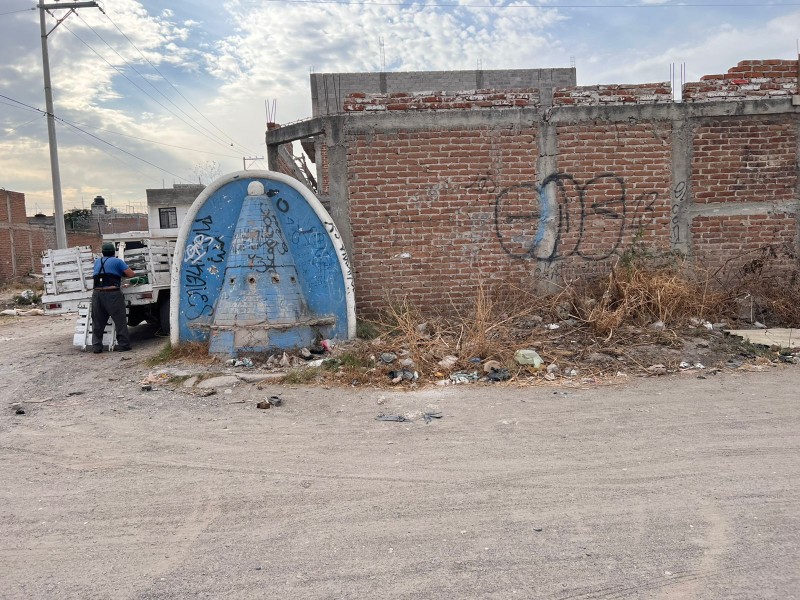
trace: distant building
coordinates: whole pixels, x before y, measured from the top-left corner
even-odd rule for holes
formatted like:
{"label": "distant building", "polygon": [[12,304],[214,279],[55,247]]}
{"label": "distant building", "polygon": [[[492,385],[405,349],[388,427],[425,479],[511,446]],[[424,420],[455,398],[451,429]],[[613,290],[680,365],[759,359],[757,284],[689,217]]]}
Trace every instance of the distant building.
{"label": "distant building", "polygon": [[151,237],[177,237],[179,228],[191,205],[194,201],[205,188],[203,184],[174,184],[172,188],[152,189],[146,190],[150,228]]}

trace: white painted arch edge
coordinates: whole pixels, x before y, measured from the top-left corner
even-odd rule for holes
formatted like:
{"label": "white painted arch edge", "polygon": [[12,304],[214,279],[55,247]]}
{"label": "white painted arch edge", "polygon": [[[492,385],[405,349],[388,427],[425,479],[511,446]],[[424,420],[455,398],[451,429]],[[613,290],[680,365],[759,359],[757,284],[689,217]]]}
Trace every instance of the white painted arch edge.
{"label": "white painted arch edge", "polygon": [[[344,281],[348,327],[348,338],[354,338],[356,334],[355,299],[353,271],[346,253],[343,240],[331,216],[313,193],[295,179],[281,173],[263,170],[249,170],[234,172],[221,176],[206,187],[191,205],[179,229],[173,260],[170,290],[170,343],[176,346],[179,342],[178,322],[179,318],[179,303],[175,300],[180,294],[180,274],[188,235],[199,210],[210,196],[229,183],[244,179],[255,178],[271,179],[288,185],[301,194],[318,217],[330,239],[337,255]],[[324,226],[330,222],[331,227]]]}

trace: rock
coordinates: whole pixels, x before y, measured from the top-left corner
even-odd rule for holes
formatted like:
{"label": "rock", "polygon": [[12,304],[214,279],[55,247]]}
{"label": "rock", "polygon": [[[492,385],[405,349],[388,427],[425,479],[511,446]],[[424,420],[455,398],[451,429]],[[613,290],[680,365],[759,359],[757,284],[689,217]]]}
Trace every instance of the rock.
{"label": "rock", "polygon": [[649,374],[657,376],[663,375],[667,375],[667,369],[665,365],[661,364],[656,364],[647,368],[646,370]]}
{"label": "rock", "polygon": [[230,387],[239,383],[239,378],[234,375],[225,375],[206,379],[197,383],[196,387],[203,389],[215,388]]}
{"label": "rock", "polygon": [[569,319],[571,316],[572,306],[571,302],[563,301],[558,303],[555,310],[556,315],[558,319],[563,321]]}
{"label": "rock", "polygon": [[198,380],[198,376],[192,376],[187,379],[182,383],[182,387],[186,388],[190,388],[194,386],[197,382]]}
{"label": "rock", "polygon": [[561,373],[560,367],[555,363],[551,363],[553,364],[548,365],[547,370],[546,368],[548,374],[553,375],[557,375]]}
{"label": "rock", "polygon": [[585,360],[589,363],[596,364],[603,364],[608,363],[614,360],[614,359],[606,354],[595,352],[588,356]]}
{"label": "rock", "polygon": [[383,352],[385,353],[381,353],[380,358],[382,362],[386,364],[390,364],[396,360],[397,358],[397,354],[390,352]]}
{"label": "rock", "polygon": [[489,373],[492,371],[498,371],[503,368],[502,364],[498,361],[494,360],[489,360],[484,363],[483,368],[484,373]]}
{"label": "rock", "polygon": [[[236,376],[239,380],[250,383],[256,383],[268,380],[281,378],[285,375],[282,373],[237,373]],[[300,363],[304,366],[311,363]]]}
{"label": "rock", "polygon": [[709,348],[710,345],[708,341],[704,340],[700,340],[696,342],[696,347],[701,348]]}
{"label": "rock", "polygon": [[399,363],[402,367],[413,368],[415,363],[412,359],[408,358],[404,358]]}
{"label": "rock", "polygon": [[659,331],[665,329],[665,325],[663,321],[662,320],[658,320],[650,325],[649,327],[650,329]]}

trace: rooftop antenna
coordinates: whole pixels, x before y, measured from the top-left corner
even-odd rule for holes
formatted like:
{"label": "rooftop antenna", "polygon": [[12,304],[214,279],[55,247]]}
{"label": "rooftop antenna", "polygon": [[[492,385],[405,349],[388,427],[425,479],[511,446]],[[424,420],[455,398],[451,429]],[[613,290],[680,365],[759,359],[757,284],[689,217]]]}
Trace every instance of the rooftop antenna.
{"label": "rooftop antenna", "polygon": [[379,49],[380,55],[381,73],[385,72],[385,49],[384,40],[383,36],[379,36]]}

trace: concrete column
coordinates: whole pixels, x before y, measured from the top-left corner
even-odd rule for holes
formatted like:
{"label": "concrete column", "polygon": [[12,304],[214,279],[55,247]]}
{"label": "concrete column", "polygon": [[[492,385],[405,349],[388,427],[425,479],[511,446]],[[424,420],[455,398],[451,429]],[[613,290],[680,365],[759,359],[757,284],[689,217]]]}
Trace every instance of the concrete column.
{"label": "concrete column", "polygon": [[531,249],[531,254],[535,262],[536,273],[541,277],[545,293],[556,291],[555,284],[557,270],[549,259],[553,252],[558,234],[558,221],[555,217],[558,213],[557,187],[553,185],[543,186],[545,179],[557,172],[558,166],[557,126],[544,119],[540,119],[537,135],[538,154],[536,166],[537,185],[539,192],[540,214],[552,215],[549,219],[540,221],[536,244]]}
{"label": "concrete column", "polygon": [[672,125],[671,154],[672,188],[670,207],[670,236],[671,248],[687,255],[691,252],[690,232],[692,200],[691,177],[691,166],[693,154],[693,136],[692,125],[689,119],[680,117],[673,120]]}
{"label": "concrete column", "polygon": [[345,121],[347,117],[326,117],[324,121],[325,142],[327,146],[330,210],[331,215],[338,230],[343,239],[348,256],[352,261],[353,251],[353,239],[350,218],[350,209],[347,161],[347,149],[345,137],[346,130]]}

